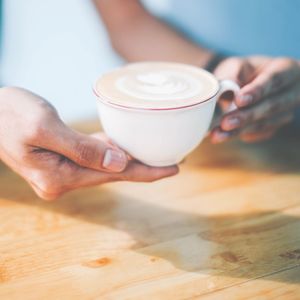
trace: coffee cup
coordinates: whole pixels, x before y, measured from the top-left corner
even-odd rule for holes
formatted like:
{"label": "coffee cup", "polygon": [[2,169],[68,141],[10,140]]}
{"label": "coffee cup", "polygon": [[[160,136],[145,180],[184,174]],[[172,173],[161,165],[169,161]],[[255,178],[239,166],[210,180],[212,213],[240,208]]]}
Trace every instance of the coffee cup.
{"label": "coffee cup", "polygon": [[173,165],[179,163],[192,151],[197,147],[206,135],[212,121],[216,104],[221,94],[227,91],[238,92],[240,87],[231,80],[218,81],[214,75],[203,69],[188,65],[176,63],[158,62],[146,62],[130,64],[103,75],[98,79],[94,87],[94,91],[98,99],[97,104],[99,114],[103,129],[110,139],[134,158],[148,165],[159,167]]}

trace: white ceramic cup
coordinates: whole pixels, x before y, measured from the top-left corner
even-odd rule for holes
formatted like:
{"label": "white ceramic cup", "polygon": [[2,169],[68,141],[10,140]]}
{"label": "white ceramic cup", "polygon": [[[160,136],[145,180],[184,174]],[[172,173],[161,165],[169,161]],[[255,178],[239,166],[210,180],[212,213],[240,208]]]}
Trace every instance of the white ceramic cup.
{"label": "white ceramic cup", "polygon": [[212,120],[216,104],[221,94],[227,91],[231,91],[235,94],[240,90],[239,86],[234,82],[230,80],[225,80],[219,81],[215,78],[219,86],[217,93],[212,97],[190,106],[162,109],[147,109],[123,107],[106,101],[95,91],[98,98],[97,104],[100,118],[104,131],[110,139],[134,158],[148,165],[159,167],[173,165],[182,161],[184,157],[196,148],[206,135]]}

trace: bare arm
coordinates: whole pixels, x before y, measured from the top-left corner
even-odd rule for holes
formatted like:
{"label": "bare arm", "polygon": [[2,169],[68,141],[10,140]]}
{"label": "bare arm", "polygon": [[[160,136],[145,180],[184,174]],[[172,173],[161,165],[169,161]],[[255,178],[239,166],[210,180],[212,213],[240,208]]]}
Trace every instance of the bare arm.
{"label": "bare arm", "polygon": [[174,61],[184,63],[193,64],[201,67],[205,67],[214,55],[209,51],[197,45],[185,38],[165,23],[148,13],[139,0],[93,0],[98,10],[107,29],[113,46],[119,54],[129,61],[154,60]]}

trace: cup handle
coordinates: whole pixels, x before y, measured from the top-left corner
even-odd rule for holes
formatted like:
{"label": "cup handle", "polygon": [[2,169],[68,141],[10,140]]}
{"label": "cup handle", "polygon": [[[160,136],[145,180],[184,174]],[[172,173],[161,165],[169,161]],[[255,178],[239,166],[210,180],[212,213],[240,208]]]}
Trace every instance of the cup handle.
{"label": "cup handle", "polygon": [[[231,80],[222,80],[218,83],[220,83],[220,89],[217,95],[217,100],[219,100],[220,96],[224,93],[228,91],[234,92],[235,97],[240,90],[240,89],[239,85],[235,82]],[[235,104],[233,103],[232,103],[229,108],[227,112],[229,112],[237,108]]]}
{"label": "cup handle", "polygon": [[[220,82],[219,80],[220,88],[216,96],[217,101],[218,101],[221,95],[226,92],[229,91],[233,92],[235,97],[240,90],[240,89],[239,85],[235,82],[231,80],[221,80]],[[212,129],[217,126],[218,126],[221,116],[221,114],[216,114],[213,118],[210,128],[211,129]],[[234,110],[237,108],[233,101],[226,112],[229,112]]]}

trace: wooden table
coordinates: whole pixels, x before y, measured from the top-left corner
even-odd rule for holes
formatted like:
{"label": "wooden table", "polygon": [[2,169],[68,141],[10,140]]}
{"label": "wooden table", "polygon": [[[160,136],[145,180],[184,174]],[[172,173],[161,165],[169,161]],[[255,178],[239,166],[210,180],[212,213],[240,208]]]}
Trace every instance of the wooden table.
{"label": "wooden table", "polygon": [[[24,181],[4,167],[0,167],[0,299],[154,299],[300,299],[300,138],[293,134],[285,135],[255,146],[234,142],[221,146],[212,146],[206,141],[181,166],[181,172],[178,176],[151,184],[115,183],[71,193],[54,203],[43,202],[37,198]],[[87,131],[95,129],[94,125],[84,124]]]}

